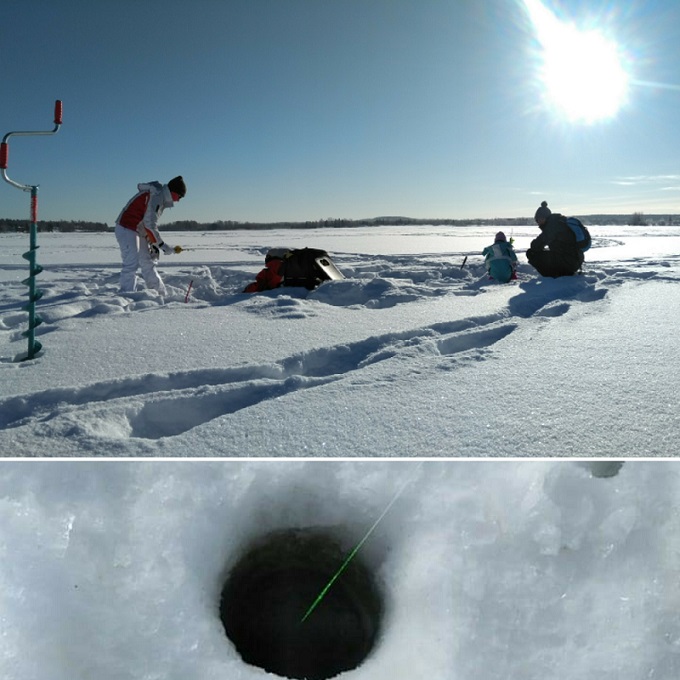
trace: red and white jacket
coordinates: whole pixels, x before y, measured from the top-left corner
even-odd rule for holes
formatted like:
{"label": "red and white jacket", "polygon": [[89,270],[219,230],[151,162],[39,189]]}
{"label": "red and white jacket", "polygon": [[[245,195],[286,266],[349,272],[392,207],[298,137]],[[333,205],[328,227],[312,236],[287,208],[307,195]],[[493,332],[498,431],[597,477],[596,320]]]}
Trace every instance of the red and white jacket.
{"label": "red and white jacket", "polygon": [[163,243],[158,229],[157,223],[165,208],[171,208],[174,204],[171,193],[167,185],[156,181],[138,184],[138,193],[126,204],[115,223],[125,228],[138,232],[140,236],[146,238],[149,243]]}

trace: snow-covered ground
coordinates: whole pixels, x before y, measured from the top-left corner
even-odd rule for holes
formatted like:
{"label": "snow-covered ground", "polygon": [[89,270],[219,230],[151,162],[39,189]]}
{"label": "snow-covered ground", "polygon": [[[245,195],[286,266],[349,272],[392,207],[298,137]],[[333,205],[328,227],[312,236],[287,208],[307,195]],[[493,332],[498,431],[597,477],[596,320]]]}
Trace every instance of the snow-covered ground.
{"label": "snow-covered ground", "polygon": [[[384,602],[378,638],[366,661],[340,677],[350,680],[585,680],[674,680],[680,676],[680,631],[678,573],[680,554],[680,464],[664,461],[626,461],[618,471],[572,461],[120,461],[0,461],[0,590],[2,594],[0,662],[2,680],[251,680],[276,677],[244,662],[225,635],[218,610],[222,585],[249,545],[276,530],[322,527],[356,545],[385,512],[357,554],[372,575]],[[342,574],[332,588],[342,587]]]}
{"label": "snow-covered ground", "polygon": [[[590,227],[594,238],[583,275],[555,280],[537,277],[523,253],[537,229],[513,229],[521,264],[519,281],[504,286],[486,279],[480,255],[499,227],[400,227],[165,234],[169,243],[182,245],[186,252],[163,258],[160,269],[170,290],[165,300],[145,291],[125,296],[117,294],[119,254],[113,234],[40,234],[38,260],[45,270],[36,280],[45,293],[37,308],[44,322],[37,330],[45,351],[32,361],[13,361],[26,347],[25,287],[27,234],[0,235],[0,453],[5,456],[446,456],[667,456],[676,454],[679,426],[680,364],[677,360],[680,296],[680,227]],[[322,284],[317,290],[283,289],[256,295],[239,293],[262,266],[266,250],[280,246],[326,248],[347,278]]]}

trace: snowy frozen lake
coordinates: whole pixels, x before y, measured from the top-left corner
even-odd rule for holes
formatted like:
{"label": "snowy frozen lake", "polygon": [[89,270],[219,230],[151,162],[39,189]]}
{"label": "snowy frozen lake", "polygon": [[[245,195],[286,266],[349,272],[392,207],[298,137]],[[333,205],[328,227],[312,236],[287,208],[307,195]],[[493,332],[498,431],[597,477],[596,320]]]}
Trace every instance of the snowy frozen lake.
{"label": "snowy frozen lake", "polygon": [[[27,234],[0,235],[0,451],[4,456],[284,456],[288,457],[423,456],[675,456],[679,422],[676,404],[680,386],[677,352],[680,263],[680,227],[591,226],[594,244],[587,254],[584,275],[554,280],[538,277],[522,254],[537,231],[534,227],[504,229],[513,236],[521,264],[518,281],[502,286],[486,278],[480,254],[501,226],[476,227],[393,227],[165,234],[169,243],[183,245],[185,252],[163,258],[159,267],[170,293],[164,299],[143,290],[127,296],[117,294],[119,256],[114,234],[40,234],[38,260],[45,270],[36,280],[45,293],[37,308],[44,322],[37,330],[44,352],[29,362],[14,361],[25,349],[25,288]],[[268,248],[283,245],[327,249],[347,278],[323,284],[314,292],[288,288],[250,296],[240,292],[262,266]]]}
{"label": "snowy frozen lake", "polygon": [[[160,263],[169,296],[117,294],[118,252],[112,234],[40,235],[42,354],[28,362],[13,361],[24,349],[25,235],[0,235],[0,454],[23,459],[0,461],[0,585],[3,593],[0,665],[7,680],[251,680],[289,676],[298,661],[322,677],[325,655],[289,653],[288,648],[331,632],[330,648],[349,622],[359,621],[365,654],[337,677],[350,679],[603,680],[675,679],[680,673],[677,565],[680,548],[680,462],[634,458],[675,456],[678,431],[677,319],[680,228],[597,227],[583,276],[543,281],[531,270],[522,254],[535,231],[515,230],[521,278],[508,286],[487,281],[479,254],[499,227],[167,234],[187,250]],[[326,248],[347,277],[312,291],[283,289],[253,296],[239,292],[261,267],[267,248],[282,245]],[[246,592],[249,577],[275,603],[261,598],[245,618],[273,636],[259,647],[273,652],[253,660],[225,631],[243,604],[238,598],[222,604],[226,586]],[[352,552],[370,586],[345,569],[302,626],[314,589],[296,590],[296,567],[326,580]],[[272,591],[271,563],[287,566],[286,592]],[[320,551],[290,552],[311,532],[327,541]],[[350,609],[368,592],[377,603]],[[283,671],[262,670],[283,657]]]}

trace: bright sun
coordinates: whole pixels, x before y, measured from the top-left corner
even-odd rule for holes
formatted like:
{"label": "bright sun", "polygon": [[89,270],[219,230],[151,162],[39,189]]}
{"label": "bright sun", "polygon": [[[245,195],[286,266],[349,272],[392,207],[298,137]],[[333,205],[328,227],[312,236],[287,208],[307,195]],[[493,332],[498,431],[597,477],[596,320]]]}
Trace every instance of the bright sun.
{"label": "bright sun", "polygon": [[560,20],[538,0],[523,0],[542,50],[542,65],[541,74],[548,102],[565,116],[569,121],[590,123],[611,118],[619,111],[627,96],[629,77],[624,68],[618,46],[596,30],[581,30]]}

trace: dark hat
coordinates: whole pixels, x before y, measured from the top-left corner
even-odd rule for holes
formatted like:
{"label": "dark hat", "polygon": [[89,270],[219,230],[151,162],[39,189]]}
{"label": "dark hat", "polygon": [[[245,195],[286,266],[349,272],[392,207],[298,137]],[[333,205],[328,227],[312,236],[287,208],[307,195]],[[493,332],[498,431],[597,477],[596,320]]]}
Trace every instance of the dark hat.
{"label": "dark hat", "polygon": [[182,176],[177,176],[168,182],[168,187],[170,191],[175,193],[182,197],[186,196],[186,186]]}
{"label": "dark hat", "polygon": [[537,210],[535,214],[535,221],[537,222],[542,221],[549,218],[552,213],[548,206],[546,201],[543,201],[540,206]]}
{"label": "dark hat", "polygon": [[495,236],[495,242],[503,241],[507,241],[505,234],[501,231],[499,231]]}

